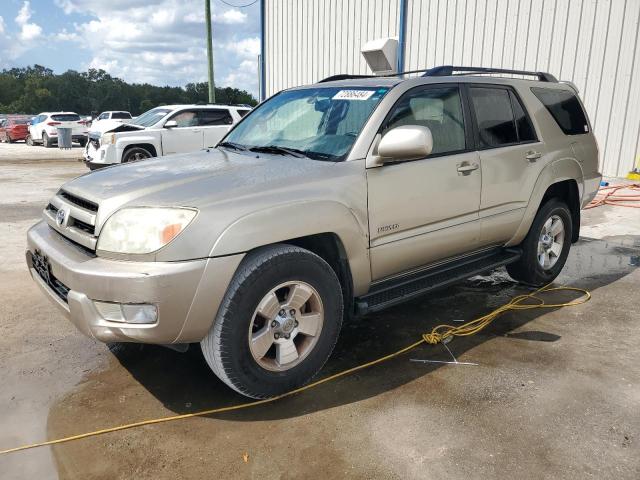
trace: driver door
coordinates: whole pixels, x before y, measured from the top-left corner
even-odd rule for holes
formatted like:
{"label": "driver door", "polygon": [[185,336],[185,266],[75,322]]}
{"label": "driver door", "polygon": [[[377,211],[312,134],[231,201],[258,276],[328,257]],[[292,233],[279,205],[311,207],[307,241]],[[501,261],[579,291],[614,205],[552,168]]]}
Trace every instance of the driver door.
{"label": "driver door", "polygon": [[387,163],[382,166],[367,169],[370,246],[370,259],[373,280],[378,280],[478,249],[480,236],[479,211],[481,188],[481,173],[479,155],[474,149],[470,128],[470,116],[458,84],[419,86],[406,93],[396,104],[382,127],[382,135],[393,128],[403,125],[419,125],[429,127],[433,138],[433,152],[424,159]]}
{"label": "driver door", "polygon": [[203,149],[203,129],[199,126],[198,111],[194,109],[188,110],[183,110],[170,117],[167,121],[173,120],[177,122],[177,126],[169,128],[165,127],[162,132],[162,147],[163,155],[192,152]]}

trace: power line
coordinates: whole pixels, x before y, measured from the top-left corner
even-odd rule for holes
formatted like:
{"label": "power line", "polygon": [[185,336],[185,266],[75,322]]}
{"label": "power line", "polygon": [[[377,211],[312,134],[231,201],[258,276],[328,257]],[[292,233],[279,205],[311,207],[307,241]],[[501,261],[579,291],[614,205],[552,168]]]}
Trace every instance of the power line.
{"label": "power line", "polygon": [[258,2],[258,0],[254,0],[251,2],[246,4],[240,5],[235,5],[228,2],[224,0],[218,0],[222,3],[228,6],[235,8],[245,8],[250,6],[253,5]]}

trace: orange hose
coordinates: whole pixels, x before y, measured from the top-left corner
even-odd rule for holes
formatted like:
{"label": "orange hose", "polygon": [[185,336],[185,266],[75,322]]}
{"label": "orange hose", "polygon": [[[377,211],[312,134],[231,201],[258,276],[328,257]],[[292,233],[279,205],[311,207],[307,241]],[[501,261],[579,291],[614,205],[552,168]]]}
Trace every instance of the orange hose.
{"label": "orange hose", "polygon": [[[587,209],[593,208],[604,205],[609,205],[633,208],[640,208],[640,183],[636,183],[632,184],[623,184],[601,188],[594,199],[584,208]],[[627,190],[630,192],[617,193],[620,191],[624,191]]]}

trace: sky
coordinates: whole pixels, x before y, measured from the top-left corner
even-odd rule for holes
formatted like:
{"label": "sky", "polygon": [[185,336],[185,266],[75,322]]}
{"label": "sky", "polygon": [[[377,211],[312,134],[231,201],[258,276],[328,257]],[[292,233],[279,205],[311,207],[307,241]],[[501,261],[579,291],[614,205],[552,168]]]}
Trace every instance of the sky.
{"label": "sky", "polygon": [[[207,81],[206,32],[204,18],[204,0],[0,0],[0,69],[39,64],[61,73],[69,69],[83,71],[89,68],[102,68],[110,74],[129,82],[146,82],[158,85],[183,86],[189,82]],[[244,8],[240,8],[254,0],[211,0],[213,32],[215,80],[217,86],[231,86],[246,90],[256,95],[258,90],[258,55],[260,51],[260,11],[259,2]]]}

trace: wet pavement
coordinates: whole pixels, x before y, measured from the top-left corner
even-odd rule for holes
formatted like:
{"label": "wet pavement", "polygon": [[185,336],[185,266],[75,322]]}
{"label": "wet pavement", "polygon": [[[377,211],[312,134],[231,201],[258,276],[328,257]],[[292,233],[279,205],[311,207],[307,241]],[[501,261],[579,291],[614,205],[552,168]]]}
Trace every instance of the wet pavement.
{"label": "wet pavement", "polygon": [[[594,297],[588,304],[564,309],[534,310],[506,314],[476,336],[454,339],[448,346],[459,361],[479,363],[476,367],[415,363],[409,359],[451,360],[443,346],[422,346],[403,356],[276,403],[248,410],[144,427],[0,457],[0,478],[317,478],[635,478],[640,477],[640,366],[638,360],[640,305],[640,236],[599,229],[599,239],[583,238],[573,249],[558,283],[589,289]],[[112,349],[81,336],[41,295],[21,264],[25,225],[33,222],[33,207],[14,207],[21,201],[0,191],[0,229],[11,239],[0,269],[0,292],[5,300],[0,310],[0,449],[145,419],[246,402],[244,398],[232,392],[210,372],[197,347],[184,354],[160,347],[133,345]],[[320,377],[354,366],[408,345],[438,324],[475,318],[530,290],[512,283],[503,270],[476,277],[450,289],[346,324],[334,353]],[[31,202],[43,202],[60,182],[59,176],[83,173],[60,164],[42,174]],[[601,222],[604,211],[585,212],[584,231]],[[571,300],[579,294],[549,294],[550,300]],[[13,169],[2,175],[23,178],[24,171]]]}

